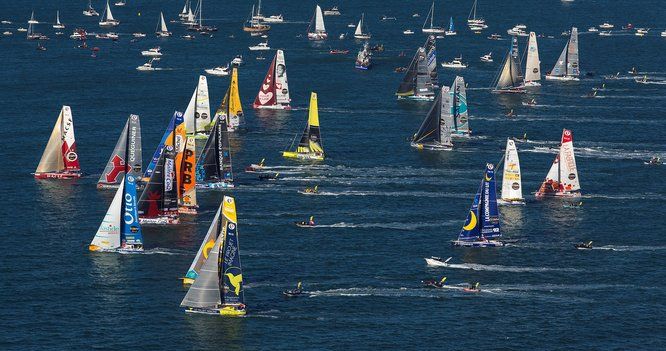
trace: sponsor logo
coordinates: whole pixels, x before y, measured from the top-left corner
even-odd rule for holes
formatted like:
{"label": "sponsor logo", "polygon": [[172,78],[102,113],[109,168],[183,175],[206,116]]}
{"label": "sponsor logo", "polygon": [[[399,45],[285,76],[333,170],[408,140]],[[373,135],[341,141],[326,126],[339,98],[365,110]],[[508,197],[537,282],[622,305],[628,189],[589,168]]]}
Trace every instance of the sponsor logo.
{"label": "sponsor logo", "polygon": [[538,73],[539,71],[539,69],[538,68],[534,68],[533,71],[533,73]]}
{"label": "sponsor logo", "polygon": [[576,176],[574,173],[571,173],[568,175],[568,179],[573,180],[577,177]]}
{"label": "sponsor logo", "polygon": [[66,157],[68,161],[73,162],[77,160],[78,156],[76,152],[71,151],[67,153]]}
{"label": "sponsor logo", "polygon": [[516,182],[513,182],[511,186],[513,190],[518,190],[520,189],[520,185]]}
{"label": "sponsor logo", "polygon": [[234,230],[235,229],[235,225],[233,223],[229,223],[228,227],[229,227],[230,230]]}
{"label": "sponsor logo", "polygon": [[273,93],[271,92],[265,93],[261,91],[258,94],[258,96],[260,104],[264,105],[265,104],[273,98]]}

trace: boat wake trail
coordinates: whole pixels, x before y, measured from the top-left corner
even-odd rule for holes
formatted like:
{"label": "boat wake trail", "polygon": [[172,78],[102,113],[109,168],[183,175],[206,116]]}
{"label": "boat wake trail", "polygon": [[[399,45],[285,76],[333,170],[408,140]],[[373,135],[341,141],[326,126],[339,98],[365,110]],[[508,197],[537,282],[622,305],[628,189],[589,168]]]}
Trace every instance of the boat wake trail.
{"label": "boat wake trail", "polygon": [[184,250],[172,249],[162,248],[156,247],[158,248],[148,249],[150,250],[146,250],[141,254],[148,255],[157,255],[155,254],[164,255],[186,255],[191,256],[195,253]]}
{"label": "boat wake trail", "polygon": [[332,192],[322,191],[315,194],[309,194],[307,195],[330,196],[409,196],[425,198],[431,198],[435,197],[439,198],[443,197],[448,198],[469,198],[470,195],[473,196],[473,194],[453,193],[413,191],[394,192],[384,191],[360,191],[348,190],[350,191]]}
{"label": "boat wake trail", "polygon": [[[579,269],[571,268],[561,268],[539,267],[523,267],[513,266],[493,265],[471,264],[447,264],[443,267],[446,267],[456,269],[465,269],[479,271],[493,271],[516,272],[549,272],[553,271],[568,272],[579,272]],[[432,267],[434,265],[428,265]],[[440,267],[442,265],[436,265]]]}
{"label": "boat wake trail", "polygon": [[600,250],[621,251],[655,251],[666,250],[666,246],[632,246],[612,245],[605,245],[607,246],[593,247],[592,250]]}
{"label": "boat wake trail", "polygon": [[421,228],[434,227],[438,227],[446,225],[452,222],[459,222],[457,221],[447,221],[449,222],[413,223],[394,222],[376,223],[358,223],[360,224],[342,222],[326,225],[321,225],[319,224],[315,227],[319,228],[321,227],[328,228],[383,228],[387,229],[408,230],[415,230]]}

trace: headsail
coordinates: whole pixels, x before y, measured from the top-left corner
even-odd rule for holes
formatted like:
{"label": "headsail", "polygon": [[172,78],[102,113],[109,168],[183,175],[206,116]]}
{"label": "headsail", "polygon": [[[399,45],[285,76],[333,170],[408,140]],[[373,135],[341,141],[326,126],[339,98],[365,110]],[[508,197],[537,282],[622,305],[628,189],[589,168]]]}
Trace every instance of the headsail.
{"label": "headsail", "polygon": [[209,258],[219,234],[221,206],[219,206],[212,222],[193,261],[184,278],[186,284],[191,284],[198,276],[199,272],[205,261]]}
{"label": "headsail", "polygon": [[497,204],[495,182],[494,165],[489,163],[486,167],[482,181],[476,194],[464,225],[458,237],[458,241],[463,242],[468,242],[482,240],[495,239],[501,237],[501,233],[499,212]]}
{"label": "headsail", "polygon": [[290,104],[291,100],[289,94],[289,92],[284,54],[283,50],[277,50],[276,54],[263,81],[258,93],[253,104],[253,108],[282,109],[291,109]]}
{"label": "headsail", "polygon": [[458,135],[469,135],[471,132],[469,127],[468,106],[466,96],[466,90],[464,78],[460,76],[456,76],[450,92],[451,96],[451,111],[450,113],[452,121],[451,125],[454,133]]}
{"label": "headsail", "polygon": [[224,240],[224,236],[220,225],[215,229],[218,233],[217,238],[206,259],[198,273],[196,279],[189,289],[180,305],[181,307],[196,308],[206,308],[213,309],[218,307],[221,303],[220,284],[219,279],[218,266],[220,249]]}
{"label": "headsail", "polygon": [[519,159],[517,149],[514,141],[508,138],[503,162],[503,173],[502,184],[501,199],[506,202],[517,201],[523,201],[522,190],[521,173]]}
{"label": "headsail", "polygon": [[579,65],[578,42],[578,32],[576,27],[572,27],[570,37],[555,65],[546,78],[561,78],[576,79],[580,74]]}
{"label": "headsail", "polygon": [[177,117],[182,119],[182,113],[178,112],[175,112],[167,127],[159,144],[151,159],[151,160],[144,173],[144,181],[148,181],[152,175],[162,152],[165,144],[169,136],[173,132],[173,128],[175,124],[175,120]]}
{"label": "headsail", "polygon": [[137,178],[141,178],[142,166],[142,155],[141,132],[139,116],[132,114],[128,119],[119,138],[103,172],[98,181],[98,187],[106,187],[119,185],[126,172]]}
{"label": "headsail", "polygon": [[80,166],[76,149],[73,119],[70,106],[63,106],[55,124],[48,142],[35,172],[37,177],[43,174],[59,172],[68,172],[72,173],[80,171]]}
{"label": "headsail", "polygon": [[225,118],[216,118],[213,130],[205,145],[203,150],[196,164],[196,181],[199,187],[207,187],[206,184],[224,184],[228,187],[232,186],[233,180],[231,153],[226,122]]}
{"label": "headsail", "polygon": [[324,20],[321,8],[319,5],[316,5],[315,16],[315,31],[318,32],[326,32],[325,23],[324,25]]}
{"label": "headsail", "polygon": [[433,86],[438,86],[437,60],[436,57],[436,37],[433,35],[429,35],[424,46],[427,60],[428,64],[428,68]]}
{"label": "headsail", "polygon": [[537,85],[533,83],[540,81],[541,79],[540,63],[538,49],[537,41],[535,32],[530,32],[529,35],[526,63],[525,74],[525,80],[526,84],[532,83],[532,85]]}
{"label": "headsail", "polygon": [[396,93],[399,99],[402,98],[421,99],[428,100],[434,99],[434,88],[432,78],[432,72],[429,67],[428,57],[425,48],[419,47],[407,70],[407,71]]}
{"label": "headsail", "polygon": [[199,78],[197,87],[195,89],[190,101],[184,114],[185,126],[188,134],[206,133],[211,124],[210,115],[210,106],[207,80],[206,76],[202,75]]}

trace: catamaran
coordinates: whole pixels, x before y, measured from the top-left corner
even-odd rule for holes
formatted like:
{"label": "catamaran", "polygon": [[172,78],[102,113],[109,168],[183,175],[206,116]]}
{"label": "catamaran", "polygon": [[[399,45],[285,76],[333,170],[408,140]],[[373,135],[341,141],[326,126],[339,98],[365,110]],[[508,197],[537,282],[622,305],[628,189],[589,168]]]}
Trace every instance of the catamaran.
{"label": "catamaran", "polygon": [[452,36],[457,35],[457,31],[456,33],[454,26],[453,19],[454,18],[450,17],[450,21],[448,30],[445,33],[446,36]]}
{"label": "catamaran", "polygon": [[570,37],[554,67],[549,74],[545,75],[547,80],[571,81],[575,81],[579,80],[580,71],[579,68],[578,36],[577,27],[572,27]]}
{"label": "catamaran", "polygon": [[354,37],[354,38],[359,39],[365,40],[371,38],[371,34],[367,32],[367,29],[365,25],[364,18],[364,13],[362,13],[362,16],[358,23],[355,30]]}
{"label": "catamaran", "polygon": [[513,35],[511,47],[506,56],[501,69],[496,79],[495,87],[491,92],[498,93],[525,93],[525,88],[523,80],[522,71],[519,57],[517,37]]}
{"label": "catamaran", "polygon": [[91,3],[92,1],[93,0],[89,0],[89,2],[87,8],[83,11],[83,15],[91,17],[94,16],[99,16],[99,13],[93,8]]}
{"label": "catamaran", "polygon": [[372,61],[372,55],[369,49],[369,45],[367,41],[361,49],[360,49],[355,62],[355,67],[356,69],[367,70],[371,67]]}
{"label": "catamaran", "polygon": [[196,187],[204,189],[217,188],[230,188],[234,187],[231,155],[231,151],[228,134],[227,121],[223,116],[219,116],[215,121],[212,131],[196,164]]}
{"label": "catamaran", "polygon": [[469,137],[471,133],[469,126],[469,115],[466,94],[466,88],[464,78],[457,75],[450,90],[451,100],[451,109],[450,113],[451,119],[451,132],[453,136],[460,137]]}
{"label": "catamaran", "polygon": [[[436,26],[433,25],[434,19],[434,2],[433,0],[430,10],[422,27],[422,32],[424,33],[443,34],[447,31],[444,28]],[[429,27],[426,27],[428,24],[429,21]]]}
{"label": "catamaran", "polygon": [[80,166],[76,149],[73,120],[70,106],[63,106],[55,124],[48,142],[33,177],[40,179],[44,179],[49,178],[62,179],[81,178]]}
{"label": "catamaran", "polygon": [[573,146],[573,136],[571,130],[564,129],[562,135],[559,153],[557,154],[549,171],[544,181],[536,193],[536,198],[540,199],[548,197],[575,198],[581,196],[580,187]]}
{"label": "catamaran", "polygon": [[121,23],[118,20],[114,19],[111,9],[109,5],[109,1],[107,0],[106,7],[99,24],[100,27],[112,27],[117,26]]}
{"label": "catamaran", "polygon": [[323,40],[327,39],[327,33],[325,28],[324,21],[321,8],[318,4],[316,7],[312,20],[311,20],[307,30],[307,35],[309,40]]}
{"label": "catamaran", "polygon": [[433,79],[433,74],[437,78],[436,65],[436,59],[434,41],[434,37],[431,36],[433,42],[432,47],[432,59],[435,68],[431,70],[428,53],[425,48],[419,47],[416,52],[406,71],[405,75],[396,93],[397,99],[431,100],[434,100],[435,96],[434,92],[435,86]]}
{"label": "catamaran", "polygon": [[187,136],[184,145],[184,150],[180,155],[181,157],[176,159],[176,166],[179,177],[178,182],[178,210],[180,214],[196,214],[198,207],[196,191],[196,173],[195,169],[196,159],[196,155],[195,138],[192,136]]}
{"label": "catamaran", "polygon": [[514,140],[507,138],[506,148],[504,157],[501,198],[498,200],[498,204],[503,205],[524,205],[525,201],[522,195],[522,188],[520,164],[517,149]]}
{"label": "catamaran", "polygon": [[451,120],[450,115],[451,107],[451,95],[449,91],[449,87],[444,86],[441,90],[434,102],[416,134],[412,138],[411,146],[418,149],[437,150],[452,150],[453,146],[451,139]]}
{"label": "catamaran", "polygon": [[242,268],[241,264],[237,224],[237,215],[234,197],[224,196],[222,203],[221,217],[216,228],[217,237],[205,260],[202,264],[196,278],[179,306],[186,308],[186,312],[194,313],[211,314],[234,317],[245,316],[246,308],[244,297]]}
{"label": "catamaran", "polygon": [[97,188],[117,188],[121,183],[123,178],[126,174],[132,176],[136,179],[140,179],[142,174],[142,149],[140,120],[138,115],[131,114],[128,119],[109,159],[106,166],[99,179],[97,184]]}
{"label": "catamaran", "polygon": [[[304,130],[299,143],[295,151],[283,151],[282,153],[283,157],[304,160],[324,160],[324,156],[325,158],[320,131],[318,109],[317,94],[313,92],[311,94],[309,107],[308,122]],[[291,150],[293,146],[293,141],[289,149]]]}
{"label": "catamaran", "polygon": [[530,32],[528,42],[527,54],[525,70],[525,86],[540,86],[541,75],[540,72],[540,63],[537,42],[536,36],[535,32]]}
{"label": "catamaran", "polygon": [[220,223],[220,217],[222,209],[222,206],[218,206],[216,213],[202,242],[187,272],[183,278],[181,278],[184,286],[192,285],[198,276],[204,263],[209,257],[220,233],[219,231]]}
{"label": "catamaran", "polygon": [[277,50],[275,57],[273,59],[253,104],[253,108],[258,109],[266,109],[287,110],[291,109],[290,103],[291,101],[289,91],[284,53],[282,50]]}
{"label": "catamaran", "polygon": [[483,18],[477,18],[477,1],[479,0],[474,0],[474,2],[467,19],[468,26],[473,27],[481,27],[481,29],[486,28],[485,21]]}
{"label": "catamaran", "polygon": [[505,246],[503,242],[498,240],[501,236],[500,216],[496,198],[496,192],[494,164],[487,163],[483,178],[475,196],[466,220],[457,240],[453,241],[453,246],[470,247],[498,247]]}
{"label": "catamaran", "polygon": [[242,127],[244,123],[242,119],[243,117],[243,113],[242,106],[239,94],[237,66],[233,66],[231,76],[230,85],[220,105],[217,110],[213,119],[216,120],[222,118],[226,119],[225,123],[228,131],[232,132],[236,131]]}
{"label": "catamaran", "polygon": [[162,12],[160,12],[160,17],[156,28],[156,32],[155,32],[158,37],[168,37],[172,35],[172,33],[168,31],[168,29]]}
{"label": "catamaran", "polygon": [[180,158],[179,151],[183,150],[183,144],[185,140],[185,130],[182,112],[175,112],[167,129],[166,135],[155,154],[157,158],[152,169],[148,168],[146,172],[151,174],[141,195],[138,204],[138,211],[141,223],[162,224],[179,224],[178,200],[179,176],[176,160]]}
{"label": "catamaran", "polygon": [[89,251],[100,252],[110,252],[131,253],[144,252],[143,244],[142,229],[138,219],[136,179],[133,175],[128,175],[123,178],[122,184],[117,190],[112,202],[89,247]]}
{"label": "catamaran", "polygon": [[56,23],[51,26],[55,29],[63,29],[66,27],[60,22],[59,13],[59,9],[57,12],[56,19]]}
{"label": "catamaran", "polygon": [[203,139],[207,138],[208,132],[211,126],[210,111],[210,105],[207,80],[206,76],[200,74],[197,86],[194,91],[192,96],[183,116],[185,124],[186,131],[188,135],[193,135],[198,139]]}

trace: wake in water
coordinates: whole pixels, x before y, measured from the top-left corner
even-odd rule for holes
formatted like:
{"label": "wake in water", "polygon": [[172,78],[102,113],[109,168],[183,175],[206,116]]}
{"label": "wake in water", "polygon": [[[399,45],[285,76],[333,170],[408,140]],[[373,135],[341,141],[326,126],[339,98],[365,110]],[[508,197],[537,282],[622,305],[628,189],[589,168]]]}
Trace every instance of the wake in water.
{"label": "wake in water", "polygon": [[666,246],[626,246],[618,245],[620,246],[612,245],[605,245],[607,246],[593,247],[592,250],[599,250],[622,251],[655,251],[666,250]]}
{"label": "wake in water", "polygon": [[[512,266],[494,265],[472,264],[455,264],[449,263],[443,266],[438,265],[438,267],[443,267],[457,269],[465,269],[479,271],[492,271],[515,272],[549,272],[553,271],[568,272],[579,272],[579,269],[571,268],[560,268],[538,267],[524,267]],[[429,265],[430,267],[434,267],[434,265]]]}
{"label": "wake in water", "polygon": [[159,248],[155,248],[147,250],[137,254],[150,255],[183,255],[192,256],[196,253],[183,250],[173,249],[161,248],[157,247]]}
{"label": "wake in water", "polygon": [[435,192],[413,191],[399,191],[401,192],[393,191],[364,191],[348,190],[346,191],[333,192],[331,191],[321,191],[317,193],[308,193],[307,196],[381,196],[409,197],[432,198],[466,198],[473,197],[475,194],[467,193],[453,193]]}
{"label": "wake in water", "polygon": [[317,228],[323,227],[326,228],[383,228],[387,229],[408,230],[415,230],[420,228],[435,227],[439,227],[447,225],[453,223],[458,223],[458,220],[453,221],[424,223],[425,222],[413,223],[394,222],[372,223],[350,223],[342,222],[326,225],[316,225]]}

